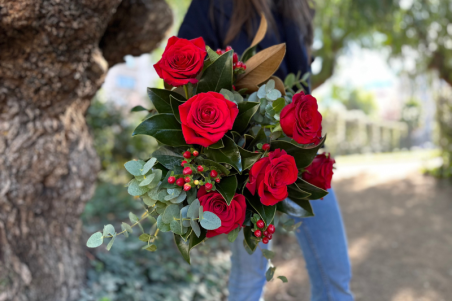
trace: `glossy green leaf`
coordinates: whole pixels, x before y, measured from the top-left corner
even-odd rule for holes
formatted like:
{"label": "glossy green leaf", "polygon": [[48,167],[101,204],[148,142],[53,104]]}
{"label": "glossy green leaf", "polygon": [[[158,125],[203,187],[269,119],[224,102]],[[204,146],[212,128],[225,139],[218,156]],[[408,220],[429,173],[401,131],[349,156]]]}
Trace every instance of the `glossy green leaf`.
{"label": "glossy green leaf", "polygon": [[318,145],[305,147],[302,145],[296,145],[290,142],[282,140],[276,140],[271,143],[271,151],[279,148],[285,150],[289,155],[293,156],[296,162],[297,168],[304,168],[310,165],[315,157],[319,149],[323,144],[326,138],[326,135]]}
{"label": "glossy green leaf", "polygon": [[161,143],[166,145],[173,146],[178,146],[187,145],[183,136],[182,131],[181,124],[177,120],[173,114],[157,114],[143,121],[134,131],[132,136],[141,135],[148,135],[153,137]]}
{"label": "glossy green leaf", "polygon": [[134,107],[131,109],[131,112],[148,111],[149,110],[140,105]]}
{"label": "glossy green leaf", "polygon": [[328,194],[328,191],[322,189],[311,184],[300,178],[296,181],[297,186],[303,191],[304,191],[311,194],[305,198],[311,200],[316,200],[320,199],[324,197]]}
{"label": "glossy green leaf", "polygon": [[269,267],[265,275],[266,275],[266,280],[268,281],[272,280],[273,277],[276,269],[276,267]]}
{"label": "glossy green leaf", "polygon": [[90,248],[95,248],[101,246],[103,242],[103,236],[101,232],[97,232],[93,234],[92,234],[88,240],[86,246]]}
{"label": "glossy green leaf", "polygon": [[223,177],[220,182],[216,184],[216,188],[219,193],[223,196],[227,204],[230,205],[234,196],[236,192],[237,186],[238,185],[236,176],[235,175],[227,177]]}
{"label": "glossy green leaf", "polygon": [[203,213],[203,217],[200,221],[202,227],[207,230],[213,230],[218,229],[221,225],[221,221],[219,217],[214,213],[209,211],[204,211]]}
{"label": "glossy green leaf", "polygon": [[182,153],[187,150],[187,148],[181,147],[176,147],[162,146],[152,153],[152,156],[156,158],[160,164],[171,170],[176,166],[180,166],[181,163],[184,159]]}
{"label": "glossy green leaf", "polygon": [[307,199],[310,195],[311,194],[300,189],[296,183],[290,184],[292,185],[287,186],[288,190],[288,194],[290,199],[294,200],[295,199]]}
{"label": "glossy green leaf", "polygon": [[267,206],[263,205],[260,201],[260,199],[257,193],[253,196],[246,187],[245,189],[244,187],[243,193],[248,202],[256,211],[260,216],[265,223],[267,225],[271,223],[272,222],[276,212],[276,205],[271,206]]}
{"label": "glossy green leaf", "polygon": [[236,227],[235,229],[228,233],[228,241],[232,243],[233,242],[235,241],[240,231],[240,226]]}
{"label": "glossy green leaf", "polygon": [[258,245],[258,243],[255,237],[253,232],[251,230],[252,228],[247,226],[245,227],[244,228],[244,239],[246,244],[253,253],[256,249]]}
{"label": "glossy green leaf", "polygon": [[218,92],[222,89],[232,90],[233,74],[232,63],[233,65],[232,59],[233,53],[232,51],[228,51],[213,62],[210,66],[206,68],[201,77],[198,83],[197,88],[197,93],[213,91],[214,92]]}
{"label": "glossy green leaf", "polygon": [[281,111],[284,107],[286,103],[285,104],[285,99],[281,97],[281,98],[276,99],[272,104],[273,109],[276,113],[280,113]]}
{"label": "glossy green leaf", "polygon": [[267,259],[272,260],[275,255],[275,253],[273,251],[265,249],[261,249],[262,252],[264,257]]}
{"label": "glossy green leaf", "polygon": [[203,165],[214,168],[220,175],[226,175],[226,176],[230,174],[230,170],[225,167],[221,164],[211,160],[201,158],[197,158],[195,161],[200,165]]}
{"label": "glossy green leaf", "polygon": [[310,217],[314,216],[314,214],[312,210],[312,206],[310,209],[308,206],[309,201],[305,200],[299,200],[301,201],[303,206],[307,208],[309,210],[306,210],[297,203],[295,201],[291,201],[287,199],[281,202],[280,202],[276,205],[278,211],[285,213],[294,217],[298,217],[302,218],[306,217]]}
{"label": "glossy green leaf", "polygon": [[236,119],[235,120],[233,127],[233,131],[238,131],[236,132],[241,133],[247,129],[251,119],[258,110],[260,104],[257,102],[243,102],[238,104],[239,113]]}
{"label": "glossy green leaf", "polygon": [[181,123],[179,109],[179,105],[183,104],[185,102],[182,102],[177,99],[171,95],[170,98],[170,104],[172,109],[172,113],[173,113],[176,119],[179,123]]}
{"label": "glossy green leaf", "polygon": [[190,250],[192,249],[201,243],[206,237],[206,231],[202,229],[199,237],[195,235],[190,235],[190,239],[186,243],[181,237],[181,236],[174,234],[174,238],[176,245],[178,248],[183,258],[190,264]]}
{"label": "glossy green leaf", "polygon": [[251,152],[240,147],[238,147],[242,160],[242,166],[243,170],[246,170],[250,168],[261,158],[262,154],[261,152],[257,153],[253,152]]}
{"label": "glossy green leaf", "polygon": [[240,153],[237,146],[233,140],[227,136],[223,137],[224,148],[220,149],[206,149],[205,154],[212,160],[218,163],[225,163],[230,164],[234,168],[240,173],[242,172],[242,165]]}
{"label": "glossy green leaf", "polygon": [[283,283],[287,283],[288,281],[288,279],[284,276],[278,276],[277,278],[281,280]]}
{"label": "glossy green leaf", "polygon": [[224,145],[222,139],[220,139],[220,140],[213,144],[209,146],[208,147],[208,148],[213,149],[219,149],[224,147]]}
{"label": "glossy green leaf", "polygon": [[165,113],[172,113],[172,109],[170,103],[170,96],[172,96],[181,101],[185,101],[184,97],[181,95],[175,92],[167,90],[154,88],[148,88],[147,91],[150,99],[154,105],[155,108],[160,114]]}
{"label": "glossy green leaf", "polygon": [[[258,143],[264,144],[268,142],[268,139],[263,128],[261,128],[258,133],[250,143],[246,145],[246,149],[251,151],[255,149],[253,149]],[[274,143],[273,141],[272,144]]]}

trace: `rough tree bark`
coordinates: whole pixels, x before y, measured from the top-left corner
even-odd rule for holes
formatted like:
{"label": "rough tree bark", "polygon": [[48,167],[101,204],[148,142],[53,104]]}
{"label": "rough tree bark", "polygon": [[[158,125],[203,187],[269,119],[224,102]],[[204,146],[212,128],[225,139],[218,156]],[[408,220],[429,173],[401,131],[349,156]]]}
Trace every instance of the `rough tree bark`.
{"label": "rough tree bark", "polygon": [[84,117],[91,99],[103,81],[109,66],[121,61],[125,54],[136,55],[151,51],[163,37],[172,22],[172,14],[165,0],[0,0],[0,301],[76,300],[85,276],[84,242],[80,238],[82,229],[79,217],[86,203],[92,195],[99,164]]}

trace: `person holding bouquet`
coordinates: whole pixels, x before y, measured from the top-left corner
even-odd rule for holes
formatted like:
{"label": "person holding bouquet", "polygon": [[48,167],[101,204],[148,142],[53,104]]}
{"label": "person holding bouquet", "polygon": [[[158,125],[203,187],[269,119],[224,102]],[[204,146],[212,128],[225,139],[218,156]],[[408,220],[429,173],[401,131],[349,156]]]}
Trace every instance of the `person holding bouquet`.
{"label": "person holding bouquet", "polygon": [[[311,61],[310,47],[313,40],[313,12],[312,3],[308,0],[193,0],[182,24],[178,35],[180,38],[193,39],[200,37],[213,49],[225,49],[229,46],[240,55],[248,47],[259,25],[260,14],[264,14],[270,26],[267,34],[257,47],[258,50],[280,43],[286,43],[286,55],[275,75],[283,79],[290,73],[307,73],[311,71],[310,65]],[[304,180],[320,188],[328,189],[329,193],[324,199],[312,202],[315,217],[304,219],[296,235],[305,258],[311,284],[311,301],[350,301],[354,299],[349,287],[351,276],[351,269],[348,255],[346,238],[339,207],[331,187],[334,160],[327,153],[316,156],[313,162],[305,171],[302,176]],[[264,286],[266,282],[265,274],[268,260],[259,251],[249,255],[243,247],[243,230],[232,246],[232,266],[229,281],[229,301],[256,301],[261,300]],[[281,123],[283,131],[289,136],[292,132],[291,114],[297,109],[295,100],[293,107],[287,106],[282,112],[281,116],[285,115],[286,124]],[[307,86],[305,90],[309,95],[311,87]],[[268,244],[261,244],[261,248],[268,248]]]}

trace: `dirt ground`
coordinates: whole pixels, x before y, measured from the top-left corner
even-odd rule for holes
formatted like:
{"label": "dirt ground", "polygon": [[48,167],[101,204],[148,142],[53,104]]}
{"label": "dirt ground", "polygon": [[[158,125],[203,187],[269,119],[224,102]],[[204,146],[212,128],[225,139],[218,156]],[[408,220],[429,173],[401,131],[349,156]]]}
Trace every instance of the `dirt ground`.
{"label": "dirt ground", "polygon": [[[381,162],[369,160],[364,164],[338,164],[333,183],[342,211],[346,227],[353,272],[351,287],[357,300],[371,301],[452,301],[452,181],[439,181],[431,177],[422,175],[421,169],[425,163],[418,159],[400,159]],[[274,262],[278,269],[278,273],[289,277],[289,283],[284,284],[279,280],[274,280],[266,286],[265,300],[309,301],[309,281],[305,268],[304,260],[294,237],[290,236],[276,243],[275,249],[278,255]]]}

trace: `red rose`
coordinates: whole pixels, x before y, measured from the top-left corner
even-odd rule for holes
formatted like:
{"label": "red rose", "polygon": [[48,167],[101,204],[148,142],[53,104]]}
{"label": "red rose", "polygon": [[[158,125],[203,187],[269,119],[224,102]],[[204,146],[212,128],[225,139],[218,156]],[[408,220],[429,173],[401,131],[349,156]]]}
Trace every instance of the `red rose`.
{"label": "red rose", "polygon": [[207,192],[204,186],[202,186],[198,191],[197,196],[200,202],[203,207],[203,211],[209,211],[217,215],[221,221],[221,226],[214,230],[207,230],[207,237],[213,237],[222,234],[226,234],[240,226],[241,227],[245,219],[246,211],[246,201],[244,196],[236,193],[229,206],[227,204],[222,195],[217,192]]}
{"label": "red rose", "polygon": [[298,172],[296,164],[293,156],[287,154],[284,150],[277,149],[272,152],[270,152],[268,157],[262,158],[256,162],[250,170],[249,181],[246,186],[253,196],[257,190],[262,204],[269,206],[274,205],[288,197],[287,185],[293,184],[297,180]]}
{"label": "red rose", "polygon": [[199,38],[191,40],[184,39],[173,36],[169,40],[161,59],[154,66],[157,73],[165,82],[173,86],[181,86],[190,83],[194,84],[199,81],[195,78],[202,70],[206,54],[204,38]]}
{"label": "red rose", "polygon": [[280,124],[284,133],[289,137],[294,139],[297,143],[304,144],[308,144],[313,143],[317,144],[320,142],[322,133],[322,116],[318,110],[317,100],[310,95],[305,95],[303,91],[294,95],[292,99],[292,103],[284,107],[280,116]]}
{"label": "red rose", "polygon": [[331,188],[331,184],[333,173],[333,165],[335,161],[330,154],[320,154],[315,157],[311,165],[307,167],[305,172],[302,174],[302,178],[309,183],[325,190]]}
{"label": "red rose", "polygon": [[228,100],[221,94],[214,92],[208,92],[206,93],[199,93],[188,100],[183,104],[179,106],[179,110],[183,134],[185,139],[188,144],[198,144],[206,147],[217,142],[224,136],[227,131],[232,129],[234,121],[239,112],[236,104]]}

